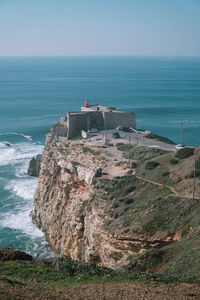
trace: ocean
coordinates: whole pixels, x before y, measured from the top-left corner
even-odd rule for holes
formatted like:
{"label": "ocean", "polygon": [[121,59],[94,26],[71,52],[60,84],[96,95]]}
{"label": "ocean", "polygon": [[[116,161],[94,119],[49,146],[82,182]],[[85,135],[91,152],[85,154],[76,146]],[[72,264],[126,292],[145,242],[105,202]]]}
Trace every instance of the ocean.
{"label": "ocean", "polygon": [[[200,145],[200,57],[50,57],[0,57],[0,247],[11,247],[24,251],[36,257],[45,257],[53,255],[51,250],[45,241],[44,234],[32,224],[30,214],[33,209],[33,195],[37,182],[37,178],[32,178],[27,175],[27,168],[30,159],[37,154],[42,152],[45,141],[45,135],[49,130],[51,125],[56,122],[69,111],[78,111],[87,96],[91,104],[99,104],[115,106],[119,109],[135,112],[139,129],[147,129],[171,139],[180,144],[180,122],[184,120],[183,129],[183,144]],[[10,148],[5,142],[10,143]]]}

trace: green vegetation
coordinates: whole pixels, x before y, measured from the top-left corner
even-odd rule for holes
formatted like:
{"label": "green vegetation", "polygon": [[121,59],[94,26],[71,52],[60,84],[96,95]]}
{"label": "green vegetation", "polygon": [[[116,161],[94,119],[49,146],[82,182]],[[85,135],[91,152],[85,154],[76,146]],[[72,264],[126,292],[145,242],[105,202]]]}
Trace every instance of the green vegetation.
{"label": "green vegetation", "polygon": [[165,137],[161,136],[151,133],[148,134],[144,137],[151,139],[155,139],[165,143],[175,145],[175,143],[171,140]]}
{"label": "green vegetation", "polygon": [[200,274],[199,268],[200,260],[200,254],[199,256],[200,248],[199,240],[200,238],[200,232],[195,232],[189,237],[183,239],[177,243],[173,243],[160,249],[153,249],[149,250],[138,257],[137,261],[135,261],[130,268],[134,270],[134,271],[145,272],[149,270],[153,271],[160,268],[160,271],[162,271],[162,275],[168,276],[172,276],[177,280],[180,275],[183,281],[200,282],[199,278]]}
{"label": "green vegetation", "polygon": [[183,148],[177,151],[176,156],[176,158],[180,159],[184,159],[189,157],[193,155],[194,153],[194,148],[184,147],[186,148]]}
{"label": "green vegetation", "polygon": [[176,165],[179,161],[178,159],[172,158],[170,161],[171,166],[172,165]]}
{"label": "green vegetation", "polygon": [[85,146],[83,147],[82,148],[83,153],[90,153],[94,154],[95,152],[96,151],[90,148]]}
{"label": "green vegetation", "polygon": [[133,160],[145,160],[150,159],[169,153],[169,151],[163,150],[156,148],[152,148],[140,146],[138,146],[130,144],[123,144],[125,145],[120,145],[118,146],[118,150],[122,151],[125,158],[129,158]]}
{"label": "green vegetation", "polygon": [[[200,158],[196,161],[195,168],[195,175],[196,177],[200,177]],[[194,170],[192,170],[190,174],[185,177],[187,178],[194,178]]]}
{"label": "green vegetation", "polygon": [[152,218],[143,224],[142,225],[140,231],[141,234],[147,234],[151,236],[152,235],[158,231],[159,231],[160,227],[162,227],[163,223],[163,219],[162,215],[154,215]]}
{"label": "green vegetation", "polygon": [[71,185],[67,184],[65,187],[65,193],[67,197],[68,200],[69,196],[69,195],[71,191]]}
{"label": "green vegetation", "polygon": [[115,271],[104,267],[98,267],[94,264],[91,264],[78,261],[74,261],[68,258],[63,258],[57,259],[53,258],[55,259],[37,260],[32,262],[12,261],[8,261],[6,262],[0,261],[0,281],[3,274],[4,280],[7,278],[17,281],[19,284],[19,281],[30,281],[36,278],[38,282],[42,282],[43,285],[51,283],[53,286],[57,287],[78,285],[88,283],[95,283],[114,282],[129,281],[135,279],[135,277],[139,276],[130,272]]}
{"label": "green vegetation", "polygon": [[162,174],[163,177],[169,176],[170,173],[167,171],[163,173]]}
{"label": "green vegetation", "polygon": [[137,167],[137,163],[136,162],[132,162],[131,167],[135,169]]}
{"label": "green vegetation", "polygon": [[146,163],[145,166],[145,170],[151,170],[157,167],[158,165],[159,167],[159,163],[156,161],[150,161]]}
{"label": "green vegetation", "polygon": [[134,199],[132,198],[127,198],[129,199],[125,199],[124,202],[126,204],[130,204],[134,202]]}
{"label": "green vegetation", "polygon": [[[168,260],[168,256],[165,257],[166,251],[154,249],[143,254],[135,261],[134,265],[130,265],[130,269],[134,269],[137,271],[124,271],[114,270],[103,267],[98,267],[94,264],[75,261],[67,258],[54,259],[36,260],[32,262],[14,261],[10,261],[6,262],[0,261],[0,281],[8,285],[7,287],[25,287],[37,295],[37,299],[39,299],[41,295],[46,295],[46,299],[53,299],[54,291],[60,291],[60,297],[65,296],[63,288],[67,287],[80,286],[86,284],[118,283],[135,281],[142,282],[150,281],[167,283],[178,282],[199,282],[198,276],[188,276],[179,271],[179,276],[174,276],[158,274],[154,274],[146,271],[150,267],[152,268]],[[132,256],[129,261],[133,261]],[[12,298],[3,298],[7,300]],[[67,289],[65,293],[69,292]],[[195,263],[199,266],[198,262]]]}

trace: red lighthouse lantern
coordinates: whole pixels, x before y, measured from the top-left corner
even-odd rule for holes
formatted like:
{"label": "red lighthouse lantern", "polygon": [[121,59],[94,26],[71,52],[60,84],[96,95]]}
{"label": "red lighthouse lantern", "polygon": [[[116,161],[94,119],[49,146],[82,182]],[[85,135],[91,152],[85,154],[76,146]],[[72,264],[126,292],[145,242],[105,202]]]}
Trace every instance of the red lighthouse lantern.
{"label": "red lighthouse lantern", "polygon": [[89,107],[90,106],[88,98],[85,100],[84,107]]}

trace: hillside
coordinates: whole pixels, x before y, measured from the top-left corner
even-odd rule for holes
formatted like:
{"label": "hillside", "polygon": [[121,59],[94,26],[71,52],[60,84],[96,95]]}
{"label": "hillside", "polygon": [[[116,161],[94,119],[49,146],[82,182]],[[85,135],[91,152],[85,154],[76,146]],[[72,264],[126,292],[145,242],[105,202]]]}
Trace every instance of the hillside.
{"label": "hillside", "polygon": [[[35,203],[34,222],[45,232],[47,239],[58,257],[66,256],[76,260],[81,260],[116,269],[125,269],[165,274],[171,276],[177,276],[181,270],[182,275],[195,277],[199,276],[198,263],[200,259],[199,250],[199,215],[200,211],[198,198],[200,185],[199,176],[200,154],[199,149],[187,148],[174,152],[154,148],[123,144],[115,145],[108,148],[100,148],[83,140],[65,141],[57,141],[52,131],[47,137],[46,145],[43,156],[39,182],[35,195]],[[196,157],[196,188],[194,200],[192,195],[194,162]]]}
{"label": "hillside", "polygon": [[[24,300],[29,299],[56,299],[87,300],[91,299],[106,300],[117,299],[121,300],[142,299],[177,299],[177,294],[180,299],[199,299],[200,295],[200,290],[199,281],[193,284],[191,278],[184,278],[185,284],[180,278],[163,276],[156,274],[125,271],[117,271],[105,268],[98,267],[94,264],[88,264],[65,258],[57,259],[51,259],[27,261],[13,261],[16,252],[6,249],[2,252],[10,252],[11,256],[6,255],[6,260],[2,261],[5,257],[0,258],[0,299]],[[16,256],[26,260],[26,255],[22,254],[18,252]]]}

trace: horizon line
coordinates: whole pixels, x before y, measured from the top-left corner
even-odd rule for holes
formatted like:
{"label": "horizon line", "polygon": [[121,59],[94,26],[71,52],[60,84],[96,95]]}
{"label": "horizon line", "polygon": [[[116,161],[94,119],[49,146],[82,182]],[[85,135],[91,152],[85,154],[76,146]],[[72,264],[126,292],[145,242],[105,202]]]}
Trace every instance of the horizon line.
{"label": "horizon line", "polygon": [[28,55],[24,54],[26,55],[0,55],[0,58],[11,58],[34,57],[73,57],[200,57],[200,54],[196,55],[185,55],[167,54],[156,54],[152,55],[142,54],[132,54],[128,55],[122,54],[117,55],[113,54],[81,54],[74,54],[58,55],[38,55],[36,54],[32,55]]}

